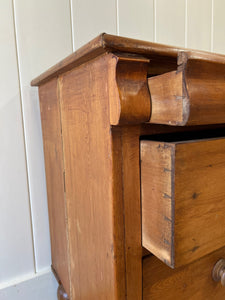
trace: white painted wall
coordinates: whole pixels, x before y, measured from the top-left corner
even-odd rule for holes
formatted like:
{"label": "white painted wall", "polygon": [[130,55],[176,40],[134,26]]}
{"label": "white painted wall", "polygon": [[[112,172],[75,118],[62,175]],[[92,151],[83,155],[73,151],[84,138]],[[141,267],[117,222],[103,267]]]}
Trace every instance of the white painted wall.
{"label": "white painted wall", "polygon": [[0,151],[0,300],[30,299],[39,300],[57,300],[56,293],[57,284],[50,270],[51,261],[46,192],[41,126],[37,89],[31,88],[29,81],[100,33],[103,32],[174,45],[225,53],[225,20],[224,16],[225,0],[71,0],[0,0]]}

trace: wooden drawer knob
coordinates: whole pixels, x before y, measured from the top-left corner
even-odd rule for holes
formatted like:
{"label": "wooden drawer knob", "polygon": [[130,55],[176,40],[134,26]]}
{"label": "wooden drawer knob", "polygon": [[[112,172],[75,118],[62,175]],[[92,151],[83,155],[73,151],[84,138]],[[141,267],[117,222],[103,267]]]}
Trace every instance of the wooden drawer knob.
{"label": "wooden drawer knob", "polygon": [[220,259],[215,265],[213,269],[212,276],[214,281],[219,282],[217,281],[221,281],[222,286],[225,286],[225,259]]}
{"label": "wooden drawer knob", "polygon": [[69,298],[62,285],[59,285],[57,292],[57,294],[58,300],[69,300]]}

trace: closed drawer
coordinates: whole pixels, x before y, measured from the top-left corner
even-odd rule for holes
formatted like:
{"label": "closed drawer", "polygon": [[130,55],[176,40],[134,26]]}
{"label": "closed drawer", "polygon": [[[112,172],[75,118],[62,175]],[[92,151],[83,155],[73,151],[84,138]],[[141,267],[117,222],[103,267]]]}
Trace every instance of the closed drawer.
{"label": "closed drawer", "polygon": [[225,248],[222,248],[186,266],[173,270],[164,264],[154,256],[146,257],[143,261],[143,300],[157,300],[161,299],[168,300],[220,300],[225,299],[225,288],[220,281],[216,282],[213,279],[212,272],[216,263],[223,257],[225,257]]}
{"label": "closed drawer", "polygon": [[223,56],[223,63],[219,63],[214,60],[210,61],[197,59],[190,54],[181,52],[178,56],[178,65],[176,70],[168,72],[155,76],[151,76],[148,80],[148,84],[151,97],[151,117],[149,121],[150,123],[185,126],[183,125],[217,124],[225,122],[225,86],[224,82],[225,74],[225,62]]}
{"label": "closed drawer", "polygon": [[173,268],[188,264],[225,245],[225,138],[218,139],[163,142],[159,141],[141,140],[141,182],[142,204],[142,240],[143,246],[168,265]]}

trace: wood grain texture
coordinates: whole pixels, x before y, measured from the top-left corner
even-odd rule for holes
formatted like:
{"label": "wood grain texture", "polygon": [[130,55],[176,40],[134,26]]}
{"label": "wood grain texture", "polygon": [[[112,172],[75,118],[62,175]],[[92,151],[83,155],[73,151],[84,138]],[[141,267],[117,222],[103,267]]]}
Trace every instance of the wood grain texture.
{"label": "wood grain texture", "polygon": [[[149,253],[142,249],[142,236],[144,246],[154,253],[150,246],[155,246],[155,253],[169,265],[176,266],[190,263],[223,246],[225,242],[224,224],[222,218],[225,207],[222,200],[224,194],[222,185],[225,174],[225,157],[222,150],[225,144],[212,141],[181,143],[157,142],[145,151],[146,165],[145,189],[142,188],[142,204],[140,192],[140,135],[188,131],[187,127],[161,125],[191,125],[188,130],[193,131],[197,130],[196,124],[208,124],[217,123],[215,110],[219,108],[222,112],[217,114],[222,121],[223,109],[223,77],[225,57],[196,51],[181,51],[181,49],[103,34],[33,81],[32,85],[40,85],[42,95],[44,139],[47,156],[48,183],[50,194],[50,214],[54,226],[59,213],[61,225],[56,223],[57,233],[52,231],[53,244],[62,240],[60,235],[64,234],[66,243],[62,254],[54,244],[55,261],[62,255],[68,255],[66,268],[55,268],[70,300],[96,299],[101,300],[123,299],[138,300],[143,298],[142,272],[145,277],[145,264],[150,258],[141,258]],[[198,92],[209,82],[210,99],[215,105],[214,109],[206,102],[205,118],[201,116],[201,106],[205,104]],[[155,220],[154,229],[155,238],[154,243],[146,240],[149,238],[148,223]],[[149,203],[149,195],[158,189],[158,194],[151,198],[155,205]],[[144,124],[150,120],[160,125]],[[215,80],[216,89],[212,92],[212,84]],[[52,208],[53,203],[53,199],[59,205]],[[206,130],[211,127],[198,127]],[[145,281],[144,287],[150,288]],[[213,71],[208,76],[207,70]]]}
{"label": "wood grain texture", "polygon": [[59,79],[62,119],[62,131],[65,160],[65,181],[68,216],[71,269],[71,294],[70,298],[78,300],[83,299],[125,299],[125,267],[123,263],[124,259],[123,237],[120,226],[120,214],[116,211],[121,204],[117,195],[117,180],[113,171],[116,166],[113,160],[112,137],[109,120],[108,93],[108,85],[102,83],[108,76],[108,66],[112,55],[104,55],[71,71],[62,75]]}
{"label": "wood grain texture", "polygon": [[[199,51],[186,50],[179,48],[175,48],[163,45],[108,35],[102,34],[55,66],[50,69],[36,79],[32,81],[32,85],[39,85],[46,81],[83,63],[108,51],[116,54],[114,63],[115,65],[115,74],[111,75],[116,77],[120,102],[118,103],[110,103],[110,116],[112,125],[147,122],[150,120],[151,123],[171,125],[190,125],[217,124],[225,122],[225,103],[224,99],[225,89],[224,81],[225,73],[225,56]],[[149,94],[147,86],[147,76],[150,76],[148,84],[152,100],[151,104],[153,109],[150,117],[150,111]],[[141,99],[137,106],[137,98]]]}
{"label": "wood grain texture", "polygon": [[[30,80],[35,77],[55,63],[60,59],[66,56],[72,52],[71,33],[70,8],[70,1],[61,1],[57,2],[53,0],[40,1],[32,0],[28,1],[23,0],[12,2],[13,7],[10,12],[10,15],[14,20],[15,33],[13,35],[13,42],[16,36],[16,44],[18,57],[14,67],[18,64],[21,90],[21,99],[24,128],[24,135],[26,152],[27,168],[27,174],[29,185],[29,190],[31,211],[35,262],[35,269],[37,273],[41,272],[51,265],[51,254],[48,213],[45,175],[40,113],[37,89],[30,87]],[[8,42],[10,35],[8,29],[1,23],[2,33]],[[1,45],[1,52],[6,47]],[[24,275],[30,272],[23,272]],[[12,43],[9,48],[13,48]],[[4,100],[4,95],[0,97]],[[13,61],[12,57],[9,61]],[[1,12],[4,13],[1,7]]]}
{"label": "wood grain texture", "polygon": [[175,60],[175,62],[177,58],[178,48],[173,47],[155,43],[142,41],[134,39],[116,36],[104,33],[103,33],[64,59],[36,78],[32,81],[31,85],[38,86],[49,80],[54,77],[75,67],[81,65],[81,64],[106,52],[114,52],[131,53],[143,55],[147,55],[155,57],[159,57],[166,56],[170,60]]}
{"label": "wood grain texture", "polygon": [[131,127],[124,127],[122,130],[122,147],[123,165],[122,169],[123,173],[123,193],[124,201],[125,235],[125,247],[126,269],[127,299],[138,300],[142,300],[142,256],[141,233],[141,211],[140,188],[140,180],[139,161],[140,157],[139,146],[140,126],[133,126]]}
{"label": "wood grain texture", "polygon": [[142,299],[142,255],[149,255],[149,251],[143,250],[141,242],[141,236],[140,187],[139,156],[140,158],[139,144],[140,126],[116,126],[112,127],[113,139],[114,159],[116,168],[114,169],[116,188],[116,197],[122,211],[117,210],[117,218],[118,230],[122,230],[124,234],[123,239],[124,254],[125,264],[124,263],[126,280],[126,297],[123,299],[136,300]]}
{"label": "wood grain texture", "polygon": [[177,125],[181,125],[185,123],[187,115],[190,112],[185,110],[187,99],[183,94],[183,72],[172,71],[170,72],[148,78],[148,82],[149,88],[151,95],[151,117],[149,122],[158,124]]}
{"label": "wood grain texture", "polygon": [[143,245],[150,251],[172,267],[178,267],[189,263],[225,245],[225,222],[224,218],[225,204],[225,190],[224,186],[225,166],[225,156],[224,151],[225,143],[225,139],[220,139],[167,143],[147,141],[141,141],[142,209],[143,222],[142,227]]}
{"label": "wood grain texture", "polygon": [[214,124],[225,123],[225,86],[224,82],[225,74],[225,62],[220,61],[216,61],[215,57],[210,61],[206,61],[203,53],[195,54],[188,52],[180,52],[178,55],[178,66],[176,71],[173,71],[156,76],[150,77],[148,81],[152,104],[151,123],[173,125],[193,125]]}
{"label": "wood grain texture", "polygon": [[106,52],[126,53],[137,54],[154,60],[156,59],[161,64],[165,63],[165,59],[168,61],[173,63],[177,61],[180,52],[184,51],[189,53],[187,54],[193,59],[199,59],[203,61],[211,61],[225,64],[225,57],[224,55],[207,52],[200,51],[196,50],[190,50],[182,48],[169,46],[161,44],[144,41],[123,37],[121,37],[103,33],[57,64],[42,74],[32,81],[31,85],[36,86],[40,85],[54,77],[62,73],[82,64],[95,57]]}
{"label": "wood grain texture", "polygon": [[174,266],[174,203],[170,200],[174,197],[172,194],[172,187],[174,183],[174,171],[172,174],[172,168],[174,168],[174,146],[161,142],[151,142],[141,141],[141,182],[142,204],[142,244],[147,249],[170,266]]}
{"label": "wood grain texture", "polygon": [[110,64],[110,75],[109,94],[110,116],[110,121],[111,125],[126,124],[133,124],[145,122],[149,121],[150,115],[150,98],[147,80],[147,73],[149,61],[148,59],[137,57],[116,56],[114,55]]}
{"label": "wood grain texture", "polygon": [[68,252],[69,254],[67,235],[68,228],[67,227],[67,215],[64,192],[64,177],[63,154],[61,132],[60,107],[57,82],[56,78],[40,87],[39,92],[42,126],[44,146],[46,176],[49,216],[51,242],[52,264],[55,271],[60,279],[64,288],[69,295],[70,291],[69,260]]}
{"label": "wood grain texture", "polygon": [[220,258],[225,257],[225,248],[222,248],[187,266],[179,268],[174,270],[168,267],[154,256],[146,257],[143,261],[143,300],[156,300],[160,299],[171,300],[177,299],[188,300],[219,300],[225,298],[225,290],[221,283],[213,281],[212,276],[212,271],[215,264]]}
{"label": "wood grain texture", "polygon": [[225,123],[225,64],[206,62],[203,63],[201,60],[195,59],[191,59],[187,61],[187,65],[185,68],[185,79],[187,91],[189,98],[189,103],[190,109],[189,117],[187,123],[189,125],[212,124],[221,123]]}

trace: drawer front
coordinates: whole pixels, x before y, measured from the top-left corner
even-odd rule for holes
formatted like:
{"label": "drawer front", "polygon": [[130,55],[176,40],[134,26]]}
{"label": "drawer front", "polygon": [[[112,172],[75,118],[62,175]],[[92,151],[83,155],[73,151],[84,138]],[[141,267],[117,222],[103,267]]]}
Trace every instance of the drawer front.
{"label": "drawer front", "polygon": [[192,125],[215,124],[224,123],[225,117],[225,65],[212,62],[200,61],[189,57],[181,54],[180,57],[183,62],[176,70],[158,75],[150,77],[148,81],[149,90],[151,95],[151,117],[149,121],[151,123],[182,126],[187,125]]}
{"label": "drawer front", "polygon": [[142,238],[143,246],[164,262],[171,267],[178,267],[192,262],[224,246],[225,244],[225,138],[218,139],[179,142],[141,141],[141,181],[142,203]]}
{"label": "drawer front", "polygon": [[179,299],[184,300],[220,300],[225,299],[225,287],[221,285],[221,281],[215,282],[212,277],[212,272],[216,263],[223,257],[225,258],[225,247],[210,254],[199,260],[188,265],[174,270],[168,267],[154,256],[150,256],[144,259],[143,260],[143,300],[158,300],[160,299],[169,300]]}

